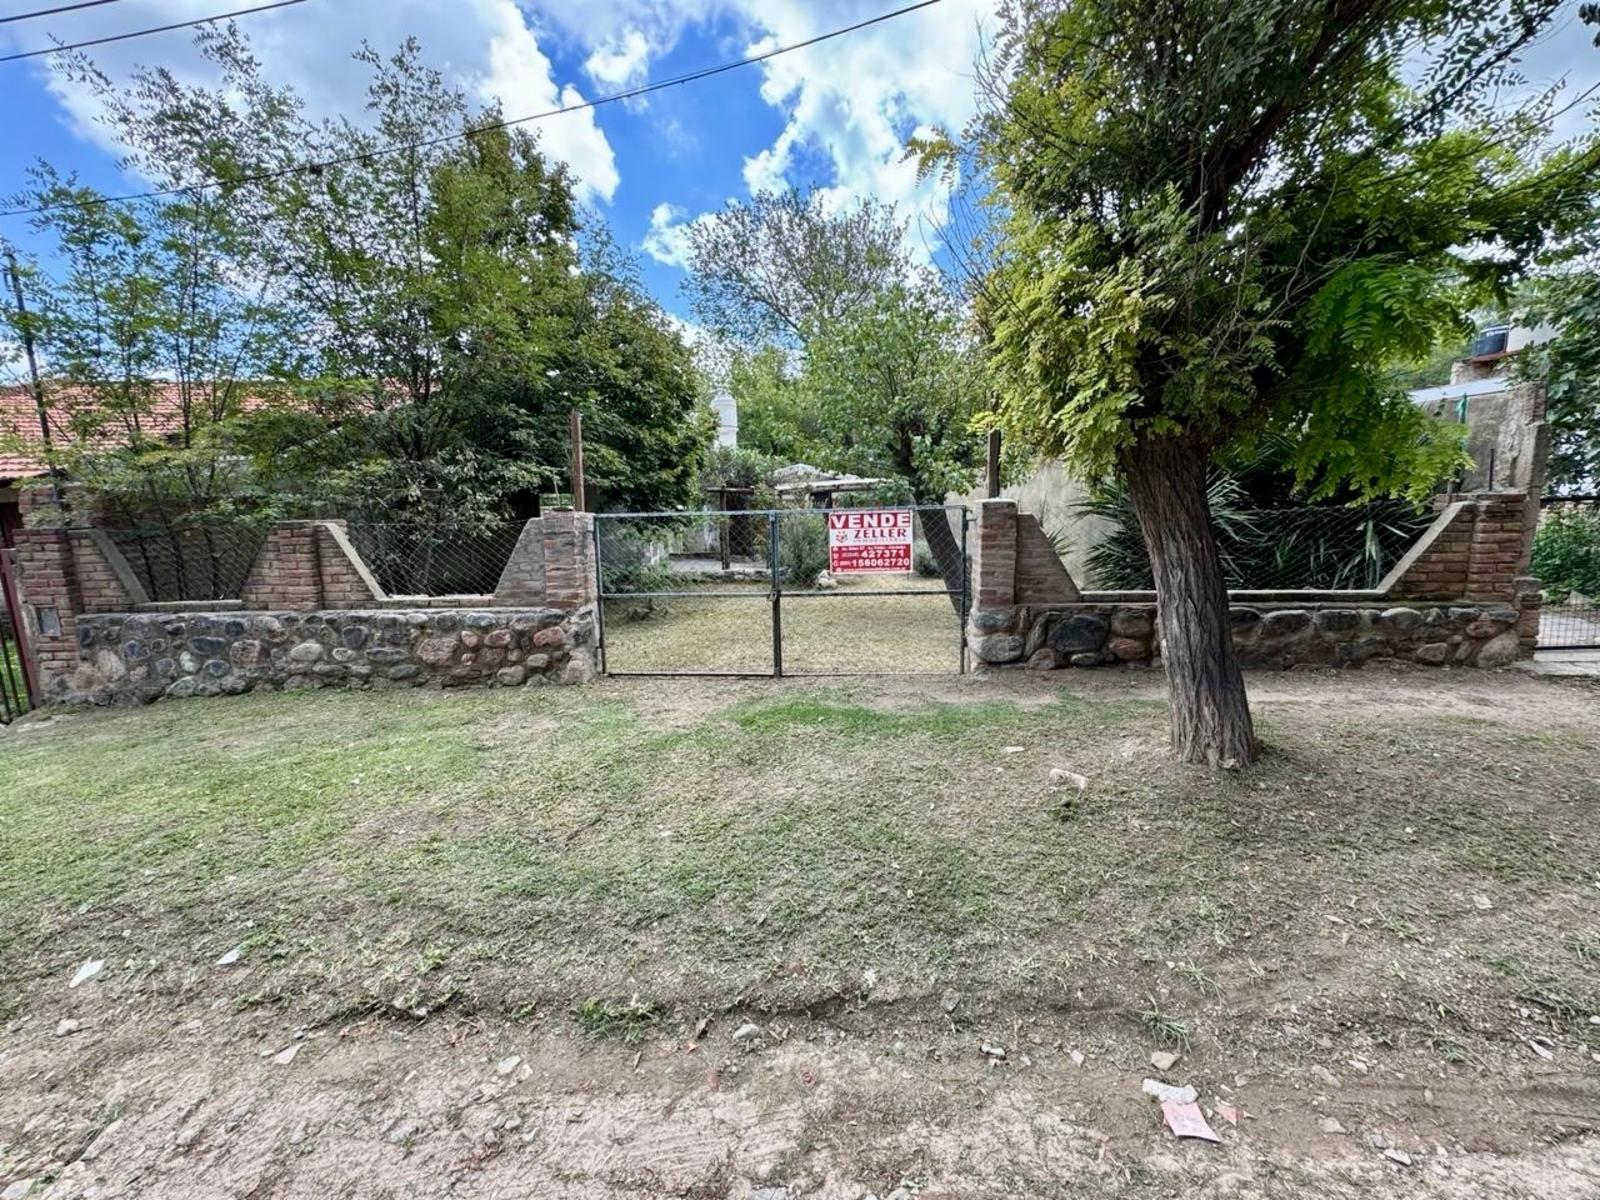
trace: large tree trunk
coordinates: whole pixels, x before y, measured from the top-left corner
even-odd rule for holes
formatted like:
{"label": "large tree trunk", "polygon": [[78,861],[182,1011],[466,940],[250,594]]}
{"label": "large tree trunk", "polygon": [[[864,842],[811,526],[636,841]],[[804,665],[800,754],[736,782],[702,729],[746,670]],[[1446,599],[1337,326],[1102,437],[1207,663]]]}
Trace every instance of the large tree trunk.
{"label": "large tree trunk", "polygon": [[1150,556],[1158,602],[1162,658],[1168,678],[1173,748],[1183,760],[1215,767],[1242,766],[1255,760],[1257,752],[1243,678],[1232,644],[1226,584],[1208,510],[1206,487],[1207,455],[1202,447],[1171,438],[1144,441],[1124,454],[1124,474]]}
{"label": "large tree trunk", "polygon": [[923,509],[916,515],[923,537],[935,562],[938,566],[951,602],[958,616],[962,615],[966,572],[965,558],[960,540],[951,525],[949,509]]}

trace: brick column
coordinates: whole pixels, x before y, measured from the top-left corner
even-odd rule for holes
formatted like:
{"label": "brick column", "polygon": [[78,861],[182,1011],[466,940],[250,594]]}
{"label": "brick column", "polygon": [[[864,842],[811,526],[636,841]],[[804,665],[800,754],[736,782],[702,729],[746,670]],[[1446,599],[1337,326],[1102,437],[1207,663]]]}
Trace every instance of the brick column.
{"label": "brick column", "polygon": [[542,515],[543,602],[550,607],[571,611],[595,605],[599,600],[594,557],[594,519],[591,513],[561,510]]}
{"label": "brick column", "polygon": [[329,608],[362,608],[386,597],[347,539],[343,520],[292,520],[275,523],[250,570],[240,597],[245,608],[308,611]]}
{"label": "brick column", "polygon": [[274,525],[251,567],[241,593],[244,608],[311,611],[322,607],[321,573],[318,564],[317,521],[281,521]]}
{"label": "brick column", "polygon": [[1521,572],[1526,559],[1525,542],[1528,536],[1525,517],[1525,494],[1508,492],[1483,494],[1476,502],[1476,517],[1471,534],[1469,562],[1465,582],[1465,599],[1513,602],[1517,593],[1514,581]]}
{"label": "brick column", "polygon": [[128,612],[148,602],[149,596],[120,551],[102,529],[73,528],[69,531],[80,598],[80,611],[85,613]]}
{"label": "brick column", "polygon": [[16,535],[15,560],[20,606],[38,671],[40,689],[46,696],[64,691],[79,662],[76,618],[84,609],[78,581],[71,532],[65,529],[22,529]]}
{"label": "brick column", "polygon": [[1010,610],[1016,603],[1017,545],[1018,514],[1015,501],[1007,499],[987,499],[979,502],[977,516],[971,527],[972,584],[974,611]]}

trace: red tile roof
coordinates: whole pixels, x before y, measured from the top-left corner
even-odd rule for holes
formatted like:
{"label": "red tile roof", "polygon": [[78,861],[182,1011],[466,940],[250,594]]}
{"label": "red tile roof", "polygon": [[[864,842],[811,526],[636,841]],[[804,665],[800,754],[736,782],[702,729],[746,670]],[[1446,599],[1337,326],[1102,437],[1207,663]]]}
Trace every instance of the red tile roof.
{"label": "red tile roof", "polygon": [[[42,444],[35,398],[27,385],[0,387],[0,482],[38,476],[47,472],[47,464],[28,449]],[[183,409],[179,384],[160,384],[147,410],[139,414],[139,428],[147,437],[164,438],[183,429]],[[94,402],[87,390],[68,388],[49,395],[49,419],[52,443],[60,447],[74,442],[73,415]],[[94,441],[111,446],[125,440],[123,421],[113,417]],[[242,404],[248,410],[264,402],[257,397],[247,397]]]}

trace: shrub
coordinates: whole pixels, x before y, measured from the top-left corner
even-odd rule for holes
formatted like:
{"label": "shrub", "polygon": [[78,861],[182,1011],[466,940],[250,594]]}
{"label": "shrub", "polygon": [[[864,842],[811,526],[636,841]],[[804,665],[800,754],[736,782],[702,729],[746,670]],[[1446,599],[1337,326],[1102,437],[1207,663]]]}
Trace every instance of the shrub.
{"label": "shrub", "polygon": [[828,538],[824,520],[819,512],[816,517],[784,514],[780,524],[778,562],[783,585],[797,589],[808,589],[814,586],[818,578],[829,566]]}
{"label": "shrub", "polygon": [[1600,594],[1600,511],[1558,508],[1546,514],[1535,535],[1531,562],[1533,573],[1539,577],[1551,599],[1559,603],[1574,591],[1593,597]]}
{"label": "shrub", "polygon": [[926,542],[919,540],[914,544],[913,563],[914,571],[919,576],[925,578],[943,578],[943,573],[937,560]]}

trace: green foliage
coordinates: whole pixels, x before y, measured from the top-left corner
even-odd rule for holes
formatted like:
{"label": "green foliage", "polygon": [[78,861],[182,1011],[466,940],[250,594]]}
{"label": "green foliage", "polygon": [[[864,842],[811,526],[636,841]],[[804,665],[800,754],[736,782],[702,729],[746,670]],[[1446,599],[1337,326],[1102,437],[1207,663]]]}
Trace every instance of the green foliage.
{"label": "green foliage", "polygon": [[[36,227],[56,245],[52,270],[30,276],[40,311],[35,330],[51,372],[51,404],[78,436],[59,464],[106,502],[180,518],[320,512],[422,522],[448,517],[477,527],[533,514],[539,494],[568,487],[567,415],[584,413],[589,494],[598,506],[645,510],[697,503],[700,463],[715,429],[700,375],[683,340],[598,222],[580,219],[565,166],[549,164],[530,133],[494,127],[496,108],[475,112],[409,41],[387,58],[366,47],[354,57],[369,74],[368,121],[307,122],[296,94],[266,86],[243,38],[232,29],[196,39],[223,76],[218,88],[190,87],[164,71],[143,70],[125,91],[80,57],[67,67],[94,92],[131,164],[159,184],[218,183],[316,158],[336,164],[241,187],[216,186],[131,205],[82,204],[42,214]],[[99,197],[43,165],[25,199],[41,205]],[[167,381],[175,380],[182,416],[176,434],[150,436]],[[426,142],[453,128],[473,136],[400,154],[377,152],[396,143]]]}
{"label": "green foliage", "polygon": [[1558,508],[1545,514],[1535,535],[1532,552],[1531,569],[1542,582],[1548,595],[1558,604],[1574,591],[1591,597],[1600,596],[1600,512],[1570,508]]}
{"label": "green foliage", "polygon": [[829,560],[827,530],[820,514],[814,518],[807,514],[797,514],[792,517],[786,515],[781,519],[778,534],[778,564],[784,586],[798,590],[814,588],[818,577],[828,570]]}
{"label": "green foliage", "polygon": [[1600,488],[1600,232],[1563,246],[1549,257],[1543,272],[1529,283],[1522,293],[1521,320],[1528,325],[1549,325],[1557,331],[1554,340],[1528,348],[1518,355],[1517,372],[1524,378],[1545,378],[1547,389],[1547,415],[1552,435],[1548,483],[1553,492]]}
{"label": "green foliage", "polygon": [[[1582,194],[1597,162],[1591,147],[1536,159],[1521,148],[1536,145],[1548,125],[1540,105],[1493,115],[1477,105],[1554,15],[1550,4],[1517,3],[1493,18],[1464,2],[1401,4],[1362,20],[1279,0],[1209,3],[1174,10],[1121,0],[1023,0],[1008,7],[990,82],[1002,99],[977,119],[968,139],[1002,231],[979,297],[1001,386],[995,421],[1091,480],[1118,474],[1145,444],[1175,438],[1211,457],[1271,431],[1293,437],[1295,479],[1313,497],[1351,486],[1362,496],[1420,496],[1463,457],[1460,429],[1430,424],[1403,396],[1396,369],[1465,334],[1470,308],[1498,295],[1537,247],[1581,219]],[[1401,87],[1402,47],[1430,41],[1435,55],[1417,88]],[[961,154],[948,135],[924,146],[928,166]],[[1462,253],[1495,244],[1498,254]]]}
{"label": "green foliage", "polygon": [[970,488],[982,452],[972,421],[985,396],[979,361],[952,300],[935,276],[914,267],[893,209],[868,201],[841,212],[830,211],[821,192],[760,195],[748,205],[732,204],[691,231],[691,296],[701,321],[734,344],[726,381],[740,408],[741,442],[781,460],[894,480],[920,502],[941,502],[949,492]]}

